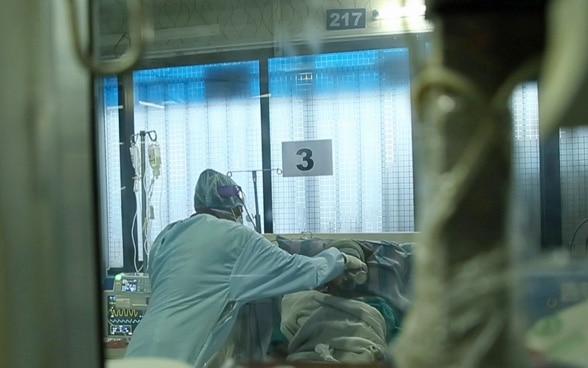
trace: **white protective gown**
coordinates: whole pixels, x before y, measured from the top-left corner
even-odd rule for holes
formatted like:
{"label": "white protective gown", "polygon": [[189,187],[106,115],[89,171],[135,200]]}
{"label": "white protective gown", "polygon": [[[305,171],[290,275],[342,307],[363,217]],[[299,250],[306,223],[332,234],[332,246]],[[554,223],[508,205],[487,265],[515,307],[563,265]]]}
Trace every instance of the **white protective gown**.
{"label": "white protective gown", "polygon": [[247,302],[315,288],[342,274],[344,267],[343,255],[336,249],[330,248],[313,257],[290,254],[276,246],[250,228],[236,222],[220,219],[208,214],[199,214],[167,226],[155,240],[150,255],[149,270],[152,292],[148,309],[132,337],[126,353],[126,357],[140,357],[151,356],[178,359],[202,368],[225,343],[236,320],[240,308]]}

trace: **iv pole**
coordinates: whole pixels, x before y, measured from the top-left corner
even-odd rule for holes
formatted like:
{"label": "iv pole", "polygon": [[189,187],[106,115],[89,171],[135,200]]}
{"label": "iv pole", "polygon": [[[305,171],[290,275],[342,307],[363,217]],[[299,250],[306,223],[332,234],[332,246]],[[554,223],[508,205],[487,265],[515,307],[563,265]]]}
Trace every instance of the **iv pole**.
{"label": "iv pole", "polygon": [[252,180],[254,189],[255,211],[254,219],[255,223],[255,227],[258,232],[261,233],[261,229],[260,218],[258,201],[257,180],[257,173],[256,171],[252,171]]}
{"label": "iv pole", "polygon": [[278,168],[279,169],[270,169],[250,170],[246,170],[228,171],[227,176],[231,177],[233,173],[238,172],[251,172],[252,176],[252,180],[254,189],[255,212],[253,220],[251,219],[254,223],[255,230],[259,233],[261,233],[261,228],[259,208],[258,200],[257,177],[257,172],[273,171],[275,170],[278,175],[282,175],[282,170]]}
{"label": "iv pole", "polygon": [[[148,136],[151,141],[156,142],[157,140],[157,136],[156,131],[152,130],[153,131],[141,131],[137,134],[131,135],[131,143],[136,144],[136,138],[140,136],[140,171],[138,177],[140,181],[141,191],[141,227],[143,234],[141,241],[143,245],[147,235],[144,227],[148,215],[146,205],[147,207],[147,194],[144,181],[144,177],[146,169],[145,150],[145,137]],[[141,246],[143,257],[143,270],[146,270],[148,256],[146,246]]]}

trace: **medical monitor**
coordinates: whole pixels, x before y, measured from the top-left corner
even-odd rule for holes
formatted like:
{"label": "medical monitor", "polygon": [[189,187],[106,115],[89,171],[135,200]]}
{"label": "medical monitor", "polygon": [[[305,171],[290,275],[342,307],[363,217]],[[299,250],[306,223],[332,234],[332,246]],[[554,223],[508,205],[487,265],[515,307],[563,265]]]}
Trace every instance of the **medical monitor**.
{"label": "medical monitor", "polygon": [[107,337],[131,337],[142,318],[148,306],[151,293],[151,289],[148,274],[144,273],[123,273],[115,275],[112,290],[104,291],[106,318],[105,324]]}

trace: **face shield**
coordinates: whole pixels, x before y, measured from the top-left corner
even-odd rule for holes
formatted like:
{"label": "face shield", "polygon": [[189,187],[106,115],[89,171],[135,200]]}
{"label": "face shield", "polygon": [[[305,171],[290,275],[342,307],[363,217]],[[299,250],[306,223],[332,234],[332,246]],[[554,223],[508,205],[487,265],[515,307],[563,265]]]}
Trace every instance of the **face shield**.
{"label": "face shield", "polygon": [[243,224],[243,215],[242,217],[243,211],[243,207],[241,206],[240,206],[233,208],[232,211],[235,218],[235,221],[240,223]]}

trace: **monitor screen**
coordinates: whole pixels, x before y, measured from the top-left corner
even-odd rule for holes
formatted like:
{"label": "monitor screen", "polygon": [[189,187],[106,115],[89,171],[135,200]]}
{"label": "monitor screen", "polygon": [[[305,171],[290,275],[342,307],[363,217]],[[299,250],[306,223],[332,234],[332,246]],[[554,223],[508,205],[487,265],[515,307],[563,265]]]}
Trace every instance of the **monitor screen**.
{"label": "monitor screen", "polygon": [[121,291],[124,292],[137,292],[138,290],[138,283],[137,279],[122,279],[121,282]]}
{"label": "monitor screen", "polygon": [[144,314],[144,310],[132,308],[123,308],[117,307],[116,300],[116,296],[111,292],[105,292],[106,304],[106,337],[128,337],[132,336],[135,329],[141,320]]}

